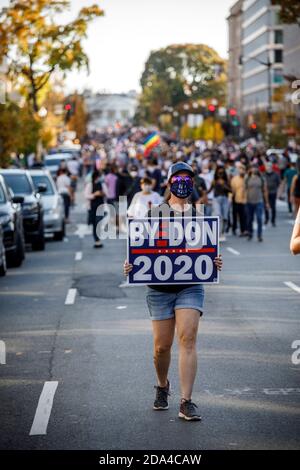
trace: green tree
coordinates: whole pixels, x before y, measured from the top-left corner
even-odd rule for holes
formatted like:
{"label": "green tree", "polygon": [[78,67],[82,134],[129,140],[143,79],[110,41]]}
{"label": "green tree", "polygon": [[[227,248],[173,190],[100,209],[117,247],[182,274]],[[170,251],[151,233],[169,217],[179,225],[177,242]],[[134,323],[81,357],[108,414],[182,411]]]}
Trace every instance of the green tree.
{"label": "green tree", "polygon": [[[202,44],[184,44],[180,45],[171,45],[165,48],[152,52],[147,61],[141,79],[142,93],[140,101],[140,106],[147,121],[155,123],[164,105],[174,108],[179,108],[182,103],[195,100],[209,98],[217,98],[221,104],[225,102],[226,84],[226,63],[217,53],[214,49]],[[139,113],[142,114],[140,108]]]}
{"label": "green tree", "polygon": [[105,13],[96,5],[82,8],[75,20],[65,24],[59,24],[55,22],[55,15],[64,11],[70,7],[70,0],[10,0],[9,6],[0,10],[0,64],[5,58],[8,66],[8,74],[13,83],[20,86],[24,91],[24,84],[27,97],[31,104],[33,110],[37,113],[39,106],[39,95],[48,82],[53,73],[59,70],[63,72],[76,68],[88,67],[88,58],[82,46],[82,40],[86,37],[88,24],[94,19]]}
{"label": "green tree", "polygon": [[293,24],[297,23],[300,28],[300,1],[298,0],[271,0],[272,5],[278,5],[281,7],[280,10],[280,18],[283,23],[289,24]]}
{"label": "green tree", "polygon": [[26,106],[20,108],[16,103],[9,102],[5,104],[0,104],[0,166],[7,166],[10,161],[10,154],[13,152],[28,154],[35,151],[37,143],[39,139],[39,135],[41,128],[41,123],[36,120],[30,107]]}

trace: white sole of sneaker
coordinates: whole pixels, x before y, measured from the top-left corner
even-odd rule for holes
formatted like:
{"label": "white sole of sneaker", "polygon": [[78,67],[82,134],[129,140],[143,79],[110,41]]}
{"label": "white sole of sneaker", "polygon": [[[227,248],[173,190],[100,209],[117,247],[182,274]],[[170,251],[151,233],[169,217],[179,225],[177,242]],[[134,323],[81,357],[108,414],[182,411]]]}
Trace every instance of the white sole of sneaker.
{"label": "white sole of sneaker", "polygon": [[153,410],[159,411],[168,410],[169,408],[169,406],[165,407],[154,407],[153,405]]}
{"label": "white sole of sneaker", "polygon": [[182,419],[184,419],[188,421],[201,421],[202,418],[200,417],[188,417],[182,413],[180,412],[179,411],[178,417]]}

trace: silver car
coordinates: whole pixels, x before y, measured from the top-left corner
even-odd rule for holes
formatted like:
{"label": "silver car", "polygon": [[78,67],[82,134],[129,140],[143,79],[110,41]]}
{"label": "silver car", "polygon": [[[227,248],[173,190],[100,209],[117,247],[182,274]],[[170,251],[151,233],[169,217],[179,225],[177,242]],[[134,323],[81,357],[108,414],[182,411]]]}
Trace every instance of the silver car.
{"label": "silver car", "polygon": [[54,235],[54,239],[59,241],[63,240],[65,233],[64,202],[57,189],[53,179],[49,171],[41,169],[32,169],[30,172],[33,182],[36,188],[40,185],[44,185],[46,189],[42,194],[42,201],[44,209],[44,229],[45,233]]}
{"label": "silver car", "polygon": [[52,177],[55,178],[58,170],[61,166],[63,161],[67,166],[67,162],[73,158],[73,155],[70,153],[55,153],[57,154],[52,154],[44,156],[44,165],[46,169],[50,172]]}

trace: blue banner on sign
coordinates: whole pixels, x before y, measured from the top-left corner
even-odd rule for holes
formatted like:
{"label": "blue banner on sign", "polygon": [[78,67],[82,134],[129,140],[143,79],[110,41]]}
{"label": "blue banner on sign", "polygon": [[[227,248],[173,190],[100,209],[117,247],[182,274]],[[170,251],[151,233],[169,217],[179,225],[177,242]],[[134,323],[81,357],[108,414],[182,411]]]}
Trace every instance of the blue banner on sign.
{"label": "blue banner on sign", "polygon": [[127,259],[133,268],[128,277],[128,284],[144,285],[159,284],[164,285],[206,283],[219,283],[218,271],[213,261],[219,253],[219,217],[195,217],[158,218],[128,219],[128,243],[127,247],[128,253]]}

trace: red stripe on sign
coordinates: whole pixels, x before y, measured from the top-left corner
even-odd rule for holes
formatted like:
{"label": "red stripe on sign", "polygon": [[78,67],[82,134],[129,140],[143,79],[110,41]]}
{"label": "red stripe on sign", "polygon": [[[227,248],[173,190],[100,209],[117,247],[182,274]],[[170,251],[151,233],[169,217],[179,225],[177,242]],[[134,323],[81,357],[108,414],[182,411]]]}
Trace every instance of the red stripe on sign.
{"label": "red stripe on sign", "polygon": [[168,240],[157,240],[156,242],[156,246],[168,246]]}
{"label": "red stripe on sign", "polygon": [[168,237],[168,232],[164,231],[159,231],[158,233],[158,237]]}
{"label": "red stripe on sign", "polygon": [[131,254],[165,254],[190,253],[212,253],[216,252],[216,249],[214,248],[191,249],[178,249],[173,248],[163,249],[152,248],[150,249],[131,249]]}
{"label": "red stripe on sign", "polygon": [[168,222],[161,222],[161,227],[164,228],[168,228]]}

